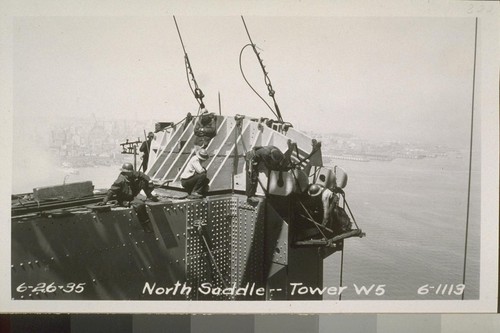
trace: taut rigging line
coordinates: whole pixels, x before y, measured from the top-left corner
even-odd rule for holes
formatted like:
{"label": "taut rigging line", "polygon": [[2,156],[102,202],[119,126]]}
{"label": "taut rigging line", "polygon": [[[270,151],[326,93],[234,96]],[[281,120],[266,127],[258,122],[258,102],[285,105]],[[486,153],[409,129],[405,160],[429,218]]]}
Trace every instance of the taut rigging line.
{"label": "taut rigging line", "polygon": [[[199,105],[200,109],[206,108],[203,101],[204,95],[202,91],[199,87],[196,81],[192,67],[190,63],[188,55],[185,48],[179,28],[176,19],[174,15],[173,17],[174,21],[179,37],[181,44],[183,49],[186,69],[186,74],[189,86],[195,98]],[[190,81],[194,82],[194,90],[193,88]]]}
{"label": "taut rigging line", "polygon": [[[474,114],[475,94],[476,72],[477,41],[478,33],[478,19],[476,16],[475,23],[474,52],[473,69],[472,99],[471,106],[471,120],[470,143],[469,160],[468,181],[467,204],[466,222],[465,229],[464,259],[463,266],[463,276],[462,283],[464,286],[466,281],[467,259],[468,235],[469,226],[470,206],[471,179],[472,175],[472,162],[474,126]],[[465,295],[465,291],[461,294],[461,299],[464,300]]]}
{"label": "taut rigging line", "polygon": [[[275,115],[277,118],[279,122],[283,122],[283,118],[282,117],[277,103],[275,97],[275,92],[273,88],[272,87],[271,81],[268,75],[269,74],[266,70],[262,60],[259,53],[256,48],[256,46],[253,42],[250,35],[245,21],[243,17],[244,16],[241,16],[245,29],[250,41],[250,45],[251,45],[256,55],[262,70],[264,74],[264,80],[268,90],[269,96],[273,99],[275,110],[275,111],[271,109],[271,110]],[[241,57],[241,52],[240,54],[240,59]],[[249,85],[248,81],[247,82]]]}

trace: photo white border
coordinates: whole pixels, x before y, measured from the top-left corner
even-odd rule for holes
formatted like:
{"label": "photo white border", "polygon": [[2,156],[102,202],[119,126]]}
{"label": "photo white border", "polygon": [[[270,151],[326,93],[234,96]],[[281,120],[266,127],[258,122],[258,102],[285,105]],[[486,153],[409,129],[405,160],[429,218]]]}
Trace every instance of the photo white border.
{"label": "photo white border", "polygon": [[223,0],[219,1],[130,1],[125,4],[118,0],[102,2],[78,1],[20,1],[0,0],[2,11],[0,25],[0,72],[2,76],[0,95],[0,120],[3,127],[0,133],[0,142],[4,143],[7,168],[12,160],[12,131],[13,105],[12,40],[13,18],[24,16],[166,16],[176,15],[209,16],[231,15],[260,16],[317,16],[428,17],[479,17],[479,27],[478,60],[481,64],[477,77],[480,88],[476,97],[476,104],[481,108],[481,220],[480,299],[461,301],[289,301],[237,301],[237,307],[234,301],[12,301],[10,292],[11,280],[10,263],[11,243],[10,208],[12,181],[10,168],[0,176],[3,186],[0,190],[2,201],[0,235],[1,266],[0,312],[23,313],[228,313],[442,313],[489,313],[497,311],[498,281],[498,150],[499,133],[498,129],[499,75],[498,71],[499,49],[499,6],[497,2],[483,1],[344,1],[236,1]]}

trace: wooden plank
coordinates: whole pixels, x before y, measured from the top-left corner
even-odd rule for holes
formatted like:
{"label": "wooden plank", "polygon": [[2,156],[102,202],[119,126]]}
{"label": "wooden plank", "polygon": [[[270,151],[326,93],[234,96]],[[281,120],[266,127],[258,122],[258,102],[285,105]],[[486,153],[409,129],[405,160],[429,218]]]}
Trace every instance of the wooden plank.
{"label": "wooden plank", "polygon": [[91,181],[87,181],[83,182],[71,183],[61,185],[34,188],[33,192],[33,196],[36,201],[43,201],[56,199],[61,200],[71,200],[85,197],[92,196],[94,187]]}

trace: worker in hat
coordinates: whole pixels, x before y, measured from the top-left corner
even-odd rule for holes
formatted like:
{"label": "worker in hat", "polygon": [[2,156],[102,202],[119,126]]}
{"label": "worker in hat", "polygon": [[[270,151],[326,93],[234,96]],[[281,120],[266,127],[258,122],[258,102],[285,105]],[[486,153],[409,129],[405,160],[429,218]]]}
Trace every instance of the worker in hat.
{"label": "worker in hat", "polygon": [[289,161],[289,156],[288,152],[284,154],[282,152],[279,148],[269,145],[271,146],[257,146],[248,151],[245,157],[246,161],[246,194],[249,201],[255,201],[254,197],[257,189],[259,169],[263,167],[268,170],[279,171],[285,170]]}
{"label": "worker in hat", "polygon": [[317,207],[321,214],[317,214],[322,216],[322,225],[333,229],[337,234],[351,230],[351,223],[349,218],[343,209],[339,205],[339,197],[336,193],[342,193],[342,190],[337,188],[331,189],[318,184],[311,184],[308,188],[307,193],[311,200],[309,205],[314,212],[314,207]]}
{"label": "worker in hat", "polygon": [[190,159],[186,167],[181,175],[181,182],[182,186],[186,189],[188,193],[188,197],[193,199],[202,198],[208,191],[208,187],[209,181],[204,164],[208,160],[209,156],[208,152],[202,148],[197,150],[194,154]]}
{"label": "worker in hat", "polygon": [[151,223],[147,214],[144,200],[136,197],[142,190],[146,194],[147,198],[153,201],[158,201],[158,198],[152,194],[154,188],[151,180],[146,174],[134,170],[132,163],[124,163],[120,169],[120,173],[103,200],[99,205],[106,205],[111,200],[116,200],[120,206],[128,207],[132,206],[136,212],[140,222],[146,232],[152,232]]}
{"label": "worker in hat", "polygon": [[151,147],[151,143],[154,137],[154,133],[153,132],[149,132],[147,136],[147,138],[142,144],[139,150],[143,153],[142,160],[142,168],[145,173],[147,171],[148,165],[149,155]]}
{"label": "worker in hat", "polygon": [[204,111],[198,119],[195,125],[194,130],[195,138],[194,145],[202,148],[206,148],[212,139],[216,134],[216,118],[214,114],[209,112],[205,109]]}

